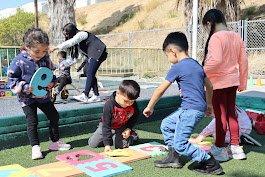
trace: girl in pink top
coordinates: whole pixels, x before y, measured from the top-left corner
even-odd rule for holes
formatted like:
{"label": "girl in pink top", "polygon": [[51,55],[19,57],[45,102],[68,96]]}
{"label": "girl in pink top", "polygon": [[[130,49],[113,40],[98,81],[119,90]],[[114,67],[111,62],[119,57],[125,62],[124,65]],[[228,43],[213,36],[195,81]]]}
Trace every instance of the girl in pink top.
{"label": "girl in pink top", "polygon": [[238,120],[235,109],[236,92],[245,90],[247,83],[248,65],[244,43],[238,33],[227,30],[226,22],[223,14],[220,10],[214,9],[210,9],[204,16],[202,23],[210,32],[205,48],[205,55],[203,63],[205,72],[212,83],[213,87],[213,96],[212,100],[213,108],[216,119],[216,142],[211,151],[217,160],[222,161],[226,161],[229,159],[227,151],[225,147],[225,138],[227,127],[230,132],[231,142],[231,151],[234,159],[245,159],[246,157],[242,148],[239,144],[239,129]]}

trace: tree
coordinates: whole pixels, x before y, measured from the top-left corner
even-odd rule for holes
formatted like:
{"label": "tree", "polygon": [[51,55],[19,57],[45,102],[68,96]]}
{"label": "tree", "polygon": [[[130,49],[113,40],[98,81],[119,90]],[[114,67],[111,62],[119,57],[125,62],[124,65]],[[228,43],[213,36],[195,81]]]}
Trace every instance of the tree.
{"label": "tree", "polygon": [[62,29],[64,25],[70,22],[71,22],[75,24],[75,15],[74,6],[75,0],[48,0],[48,16],[50,20],[50,25],[49,30],[50,40],[52,44],[57,44],[63,41],[64,38],[62,33]]}
{"label": "tree", "polygon": [[34,25],[34,14],[25,12],[19,9],[18,9],[16,14],[7,18],[0,20],[0,45],[9,46],[18,46],[22,45],[22,40],[23,36],[27,29],[33,27]]}
{"label": "tree", "polygon": [[[208,10],[212,8],[216,8],[222,11],[225,15],[227,21],[235,21],[239,20],[240,14],[241,13],[240,4],[241,2],[242,4],[243,0],[197,0],[199,1],[199,5],[198,16],[200,21],[202,20],[203,16]],[[189,25],[187,24],[193,20],[191,20],[192,16],[192,9],[193,1],[191,0],[177,0],[176,3],[176,4],[178,8],[181,2],[182,2],[185,8],[184,13],[185,17],[186,25]]]}

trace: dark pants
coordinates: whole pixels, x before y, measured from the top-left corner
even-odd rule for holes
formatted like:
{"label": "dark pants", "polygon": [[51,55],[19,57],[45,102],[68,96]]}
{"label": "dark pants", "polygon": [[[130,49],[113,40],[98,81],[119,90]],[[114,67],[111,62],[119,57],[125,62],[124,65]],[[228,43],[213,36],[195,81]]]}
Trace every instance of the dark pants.
{"label": "dark pants", "polygon": [[58,94],[62,91],[65,86],[72,83],[72,81],[71,77],[65,76],[60,76],[58,79],[59,84],[58,87],[57,92],[58,90]]}
{"label": "dark pants", "polygon": [[55,142],[59,140],[59,126],[58,128],[59,115],[56,109],[52,103],[53,102],[49,102],[47,103],[34,103],[30,105],[23,107],[22,108],[26,116],[27,124],[27,132],[28,136],[31,146],[38,145],[40,144],[38,134],[38,127],[37,129],[38,123],[37,108],[39,108],[46,116],[49,121],[49,130],[50,138],[52,142]]}
{"label": "dark pants", "polygon": [[[122,135],[122,132],[127,128],[119,128],[121,129],[112,130],[113,143],[115,148],[118,149],[122,149],[128,147],[133,144],[133,137],[130,136],[128,139],[124,139]],[[103,142],[103,138],[102,129],[103,124],[100,122],[97,129],[90,138],[89,137],[88,144],[89,146],[94,148],[96,147],[100,147],[104,146]]]}
{"label": "dark pants", "polygon": [[87,76],[86,83],[84,93],[88,96],[91,89],[92,87],[93,89],[94,94],[98,96],[99,94],[97,82],[96,73],[98,69],[102,62],[106,60],[107,56],[107,52],[103,52],[102,56],[97,60],[93,58],[89,58],[86,63],[85,70],[86,78]]}
{"label": "dark pants", "polygon": [[238,145],[239,143],[239,130],[238,119],[236,113],[235,103],[236,99],[236,95],[237,87],[228,87],[230,88],[218,89],[213,91],[213,100],[212,100],[214,112],[216,120],[216,140],[215,145],[218,147],[224,147],[225,143],[225,137],[227,129],[227,126],[230,132],[231,140],[231,144],[234,145]]}

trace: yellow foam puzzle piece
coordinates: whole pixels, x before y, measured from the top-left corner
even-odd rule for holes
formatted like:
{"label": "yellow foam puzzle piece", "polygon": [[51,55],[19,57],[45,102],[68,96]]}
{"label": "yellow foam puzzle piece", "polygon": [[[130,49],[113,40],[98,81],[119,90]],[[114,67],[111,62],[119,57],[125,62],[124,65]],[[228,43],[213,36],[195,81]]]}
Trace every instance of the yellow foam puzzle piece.
{"label": "yellow foam puzzle piece", "polygon": [[110,157],[129,157],[133,155],[133,154],[128,151],[125,149],[115,149],[117,150],[108,151],[110,152],[105,152],[104,154]]}

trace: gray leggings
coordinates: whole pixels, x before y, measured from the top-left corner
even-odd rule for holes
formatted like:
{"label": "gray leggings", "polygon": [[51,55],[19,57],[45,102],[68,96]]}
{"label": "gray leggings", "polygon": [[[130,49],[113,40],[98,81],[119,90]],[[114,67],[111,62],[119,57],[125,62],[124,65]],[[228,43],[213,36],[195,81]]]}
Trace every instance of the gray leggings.
{"label": "gray leggings", "polygon": [[[112,130],[112,138],[114,143],[114,147],[117,149],[121,149],[126,148],[133,144],[133,137],[130,136],[128,139],[124,139],[122,136],[122,132],[126,129],[124,128],[119,128],[121,129]],[[97,129],[90,138],[89,137],[88,144],[89,146],[94,148],[97,147],[102,147],[104,146],[103,142],[102,127],[103,126],[102,122],[100,122]]]}

